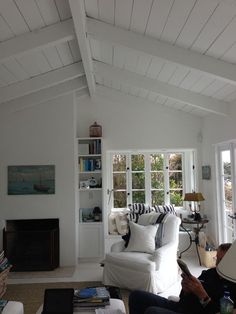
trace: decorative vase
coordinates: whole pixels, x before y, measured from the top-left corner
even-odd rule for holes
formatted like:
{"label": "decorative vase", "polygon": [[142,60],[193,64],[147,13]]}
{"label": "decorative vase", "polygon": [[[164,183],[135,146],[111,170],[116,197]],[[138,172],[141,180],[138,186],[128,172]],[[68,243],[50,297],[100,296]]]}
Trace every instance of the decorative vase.
{"label": "decorative vase", "polygon": [[101,215],[102,213],[100,207],[96,206],[95,208],[94,206],[93,213],[95,222],[96,221],[101,221]]}
{"label": "decorative vase", "polygon": [[93,122],[95,123],[93,124],[89,127],[89,133],[90,137],[102,137],[102,126],[97,124],[97,122]]}

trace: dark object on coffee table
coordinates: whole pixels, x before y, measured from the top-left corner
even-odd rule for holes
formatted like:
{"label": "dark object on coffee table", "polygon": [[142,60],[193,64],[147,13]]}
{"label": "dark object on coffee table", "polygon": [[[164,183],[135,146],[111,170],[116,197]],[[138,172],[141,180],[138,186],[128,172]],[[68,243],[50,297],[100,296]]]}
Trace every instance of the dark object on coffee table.
{"label": "dark object on coffee table", "polygon": [[73,314],[73,305],[74,289],[72,288],[67,288],[61,289],[57,288],[59,289],[45,289],[44,299],[43,310],[42,314],[56,314],[54,313],[61,314]]}
{"label": "dark object on coffee table", "polygon": [[110,293],[110,297],[116,299],[121,299],[122,301],[122,297],[121,294],[120,289],[119,287],[111,286],[105,286],[109,292]]}

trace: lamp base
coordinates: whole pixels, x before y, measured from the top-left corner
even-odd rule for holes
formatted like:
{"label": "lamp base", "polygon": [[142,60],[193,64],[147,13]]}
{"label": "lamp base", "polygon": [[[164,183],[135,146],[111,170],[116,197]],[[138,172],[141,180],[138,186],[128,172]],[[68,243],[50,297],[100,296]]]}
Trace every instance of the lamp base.
{"label": "lamp base", "polygon": [[194,220],[196,221],[200,221],[202,218],[200,214],[201,213],[195,212],[194,215]]}

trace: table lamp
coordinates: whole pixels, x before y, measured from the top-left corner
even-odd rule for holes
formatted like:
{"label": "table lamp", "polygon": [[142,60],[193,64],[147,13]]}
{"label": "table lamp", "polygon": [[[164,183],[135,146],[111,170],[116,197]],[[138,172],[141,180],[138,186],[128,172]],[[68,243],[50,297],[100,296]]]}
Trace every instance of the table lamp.
{"label": "table lamp", "polygon": [[[189,202],[189,208],[192,213],[193,211],[193,216],[195,221],[201,220],[200,209],[200,202],[205,200],[202,194],[203,193],[197,192],[199,193],[193,192],[191,193],[185,193],[184,200]],[[194,202],[194,208],[192,208],[192,202]]]}
{"label": "table lamp", "polygon": [[216,269],[219,275],[229,281],[236,283],[236,269],[235,265],[236,257],[236,241],[233,242],[233,243],[217,266]]}

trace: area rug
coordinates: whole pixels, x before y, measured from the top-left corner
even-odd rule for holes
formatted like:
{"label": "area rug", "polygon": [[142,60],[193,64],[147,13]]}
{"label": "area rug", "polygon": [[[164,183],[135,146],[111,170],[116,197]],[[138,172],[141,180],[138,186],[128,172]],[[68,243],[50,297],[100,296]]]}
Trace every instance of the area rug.
{"label": "area rug", "polygon": [[[24,306],[24,314],[35,314],[40,306],[43,302],[44,294],[45,289],[52,288],[82,288],[92,286],[98,286],[102,285],[101,282],[59,282],[57,283],[46,283],[24,284],[8,284],[6,293],[4,294],[3,299],[7,300],[18,301],[22,302]],[[128,301],[129,291],[121,289],[121,296],[126,308],[126,313],[128,314]]]}
{"label": "area rug", "polygon": [[8,278],[11,279],[23,279],[42,278],[63,278],[72,277],[75,271],[75,267],[59,267],[52,271],[44,271],[24,272],[10,272]]}

